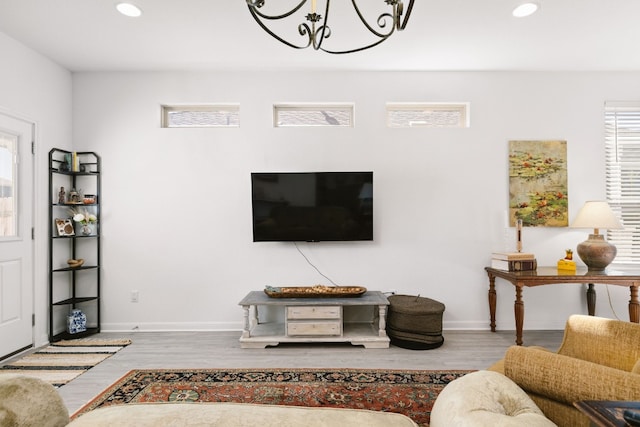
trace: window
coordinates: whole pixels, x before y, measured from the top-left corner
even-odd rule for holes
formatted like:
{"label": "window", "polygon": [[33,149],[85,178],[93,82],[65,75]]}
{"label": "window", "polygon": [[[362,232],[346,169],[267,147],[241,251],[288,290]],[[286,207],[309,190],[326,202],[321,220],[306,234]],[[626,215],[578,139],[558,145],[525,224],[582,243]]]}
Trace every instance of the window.
{"label": "window", "polygon": [[625,229],[617,230],[608,230],[607,235],[608,240],[617,247],[617,255],[613,263],[634,264],[640,264],[640,101],[636,102],[606,102],[605,107],[605,138],[606,160],[606,187],[607,199],[612,208],[622,220]]}
{"label": "window", "polygon": [[353,104],[278,104],[274,106],[274,127],[317,127],[321,126],[344,127],[353,127],[354,108]]}
{"label": "window", "polygon": [[394,128],[424,127],[431,128],[466,128],[470,126],[469,119],[469,103],[387,103],[387,127]]}
{"label": "window", "polygon": [[162,128],[196,128],[219,127],[239,127],[239,105],[183,105],[179,106],[173,105],[162,105]]}
{"label": "window", "polygon": [[17,207],[17,199],[16,195],[17,187],[16,183],[17,179],[17,158],[18,137],[4,132],[0,132],[0,237],[17,237],[17,220],[18,216]]}

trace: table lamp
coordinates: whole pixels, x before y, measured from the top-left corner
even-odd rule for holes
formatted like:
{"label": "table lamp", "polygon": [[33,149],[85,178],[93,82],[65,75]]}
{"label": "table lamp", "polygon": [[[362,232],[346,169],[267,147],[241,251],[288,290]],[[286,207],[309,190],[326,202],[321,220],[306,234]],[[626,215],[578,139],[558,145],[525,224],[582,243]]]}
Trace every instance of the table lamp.
{"label": "table lamp", "polygon": [[616,255],[617,251],[616,247],[605,240],[603,235],[599,234],[599,229],[619,229],[623,228],[620,222],[606,201],[587,201],[578,213],[571,226],[573,228],[594,228],[594,233],[590,234],[588,240],[577,245],[577,251],[580,258],[587,266],[589,270],[598,271],[602,271],[612,262]]}

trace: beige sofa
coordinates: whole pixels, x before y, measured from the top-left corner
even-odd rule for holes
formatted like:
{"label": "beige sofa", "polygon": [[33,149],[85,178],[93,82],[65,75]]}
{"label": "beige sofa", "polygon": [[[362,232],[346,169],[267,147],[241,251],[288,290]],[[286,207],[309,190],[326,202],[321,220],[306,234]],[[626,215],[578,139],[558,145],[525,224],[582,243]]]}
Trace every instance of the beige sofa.
{"label": "beige sofa", "polygon": [[289,406],[227,403],[192,403],[176,404],[170,403],[118,405],[96,409],[80,416],[70,422],[68,411],[62,399],[51,385],[35,378],[11,374],[0,374],[0,427],[114,427],[150,427],[165,426],[180,427],[184,426],[203,427],[214,426],[219,427],[258,426],[265,427],[291,427],[295,426],[330,427],[343,425],[377,427],[417,427],[416,423],[406,416],[394,413],[351,409],[294,407]]}
{"label": "beige sofa", "polygon": [[557,352],[552,352],[540,347],[527,347],[513,346],[508,349],[504,359],[488,369],[505,374],[527,393],[547,417],[560,426],[585,427],[590,425],[590,420],[573,406],[574,402],[585,400],[640,400],[640,324],[585,315],[573,315],[567,320],[563,341]]}

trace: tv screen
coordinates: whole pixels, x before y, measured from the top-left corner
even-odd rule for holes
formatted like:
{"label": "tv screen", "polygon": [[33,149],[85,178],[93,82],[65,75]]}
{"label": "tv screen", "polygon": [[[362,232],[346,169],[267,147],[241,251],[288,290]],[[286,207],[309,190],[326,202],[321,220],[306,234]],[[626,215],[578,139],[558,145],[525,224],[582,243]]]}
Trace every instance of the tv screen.
{"label": "tv screen", "polygon": [[346,241],[373,240],[373,172],[280,172],[276,173],[256,172],[251,174],[252,198],[253,242],[284,241]]}

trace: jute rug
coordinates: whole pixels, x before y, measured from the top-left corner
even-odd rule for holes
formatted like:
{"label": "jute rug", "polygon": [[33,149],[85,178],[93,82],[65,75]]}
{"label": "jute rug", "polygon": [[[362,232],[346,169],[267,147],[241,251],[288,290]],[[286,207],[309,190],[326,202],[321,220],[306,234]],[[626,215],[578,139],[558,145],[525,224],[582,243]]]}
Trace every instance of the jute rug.
{"label": "jute rug", "polygon": [[59,341],[36,352],[23,357],[2,367],[1,373],[16,373],[39,378],[50,383],[56,387],[60,387],[100,363],[131,343],[128,339],[109,340],[84,338],[83,339]]}
{"label": "jute rug", "polygon": [[396,412],[407,415],[420,425],[427,426],[434,400],[447,383],[472,371],[467,370],[447,371],[415,370],[320,369],[263,369],[257,370],[235,369],[187,369],[183,370],[132,370],[74,414],[73,418],[96,408],[114,405],[137,403],[178,402],[225,402],[270,404],[299,406],[352,408]]}

